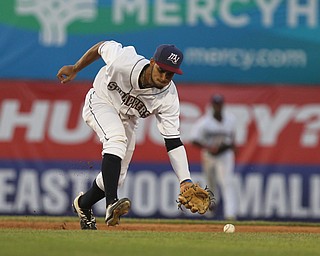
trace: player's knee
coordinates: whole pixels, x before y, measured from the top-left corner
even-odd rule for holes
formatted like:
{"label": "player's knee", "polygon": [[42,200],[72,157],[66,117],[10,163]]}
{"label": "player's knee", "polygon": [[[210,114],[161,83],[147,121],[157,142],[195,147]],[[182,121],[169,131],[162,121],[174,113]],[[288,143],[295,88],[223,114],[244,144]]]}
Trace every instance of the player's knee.
{"label": "player's knee", "polygon": [[110,138],[104,144],[103,154],[112,154],[118,156],[122,159],[123,159],[126,153],[127,145],[127,139],[125,136],[121,135],[117,135]]}

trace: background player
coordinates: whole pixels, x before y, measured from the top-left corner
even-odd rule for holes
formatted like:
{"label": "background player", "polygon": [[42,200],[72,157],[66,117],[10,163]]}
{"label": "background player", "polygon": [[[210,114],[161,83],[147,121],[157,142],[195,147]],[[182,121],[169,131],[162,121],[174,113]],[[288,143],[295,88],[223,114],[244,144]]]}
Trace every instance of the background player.
{"label": "background player", "polygon": [[214,94],[210,103],[211,107],[208,112],[197,121],[194,126],[191,133],[191,140],[194,145],[202,149],[201,152],[202,170],[206,178],[209,188],[215,191],[216,204],[219,203],[219,192],[220,190],[223,203],[224,219],[236,219],[237,209],[237,201],[234,189],[235,145],[234,139],[235,135],[235,117],[230,113],[223,110],[224,102],[224,97],[219,94]]}
{"label": "background player", "polygon": [[163,137],[172,167],[178,178],[181,191],[186,186],[192,185],[185,148],[180,139],[179,124],[180,105],[176,87],[172,79],[175,73],[182,74],[180,67],[183,60],[183,53],[173,45],[160,45],[156,50],[153,57],[149,60],[142,56],[137,54],[133,46],[123,47],[120,43],[113,41],[103,41],[93,46],[73,65],[63,66],[58,72],[57,76],[61,83],[67,83],[74,79],[79,71],[100,58],[106,63],[97,74],[93,83],[93,87],[87,93],[83,110],[83,119],[98,135],[103,146],[101,171],[94,181],[92,186],[86,193],[82,193],[74,199],[73,206],[79,217],[81,229],[96,229],[96,221],[93,215],[92,206],[101,199],[106,198],[106,213],[105,220],[107,225],[112,226],[119,224],[121,216],[129,211],[132,202],[127,198],[118,199],[118,187],[124,182],[129,164],[135,147],[135,130],[139,118],[145,118],[151,115],[155,115],[159,131]]}

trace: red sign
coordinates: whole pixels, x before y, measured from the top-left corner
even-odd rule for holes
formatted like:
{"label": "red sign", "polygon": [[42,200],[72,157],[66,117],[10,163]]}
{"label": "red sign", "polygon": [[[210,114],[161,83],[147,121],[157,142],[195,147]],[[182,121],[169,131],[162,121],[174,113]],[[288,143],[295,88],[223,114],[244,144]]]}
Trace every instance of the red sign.
{"label": "red sign", "polygon": [[[192,125],[204,112],[212,94],[218,92],[225,96],[227,108],[234,113],[237,119],[237,131],[236,138],[238,146],[237,161],[243,163],[320,164],[320,87],[290,86],[246,86],[207,84],[182,84],[178,86],[181,105],[181,135],[186,147],[190,162],[199,162],[199,151],[188,143],[188,134]],[[62,85],[58,82],[22,81],[0,81],[0,159],[35,159],[56,160],[101,160],[101,146],[96,136],[83,121],[81,116],[82,106],[86,92],[91,86],[90,82],[75,82],[69,85]],[[137,134],[137,147],[132,161],[155,162],[169,161],[163,141],[154,123],[154,119],[152,117],[145,119],[141,119]]]}

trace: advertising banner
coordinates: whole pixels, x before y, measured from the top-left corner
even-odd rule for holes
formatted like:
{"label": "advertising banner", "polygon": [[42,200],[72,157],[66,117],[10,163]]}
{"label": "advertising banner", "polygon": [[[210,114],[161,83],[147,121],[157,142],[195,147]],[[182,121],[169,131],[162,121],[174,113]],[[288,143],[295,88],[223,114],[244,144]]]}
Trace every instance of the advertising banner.
{"label": "advertising banner", "polygon": [[[266,87],[208,85],[200,84],[193,86],[181,83],[178,88],[181,101],[181,131],[182,139],[187,145],[191,162],[199,162],[198,150],[188,146],[190,129],[196,120],[206,111],[211,96],[215,91],[225,95],[227,107],[237,117],[236,141],[240,149],[238,156],[238,163],[320,164],[319,146],[320,128],[320,88],[314,87]],[[26,159],[67,160],[73,159],[100,160],[101,145],[95,134],[82,120],[82,105],[87,91],[91,88],[91,83],[73,83],[69,85],[62,85],[58,82],[42,82],[36,81],[22,82],[2,81],[0,88],[1,96],[0,150],[2,158]],[[137,134],[137,148],[133,160],[138,161],[157,161],[164,162],[168,160],[162,137],[156,127],[154,117],[140,119]]]}
{"label": "advertising banner", "polygon": [[[319,0],[300,1],[296,0],[252,0],[248,1],[228,0],[205,0],[201,1],[169,0],[80,0],[59,1],[55,0],[40,1],[12,0],[5,0],[1,2],[0,15],[0,78],[11,79],[21,78],[54,80],[58,69],[65,64],[72,64],[88,49],[96,43],[105,40],[117,40],[125,46],[134,45],[139,53],[147,58],[151,58],[157,46],[164,43],[176,44],[183,52],[185,56],[183,66],[184,74],[176,79],[185,82],[243,83],[320,84],[320,76],[318,70],[320,55],[320,5]],[[82,71],[78,79],[92,80],[100,62]]]}
{"label": "advertising banner", "polygon": [[[224,86],[217,84],[179,84],[178,88],[181,104],[181,133],[188,155],[193,179],[205,185],[201,172],[200,159],[200,151],[190,144],[189,136],[192,125],[208,108],[207,104],[212,94],[218,92],[225,96],[226,106],[236,117],[236,141],[238,149],[236,164],[236,188],[240,207],[238,215],[240,219],[275,219],[313,221],[320,220],[320,121],[320,88],[299,86],[274,87],[244,86]],[[58,82],[24,81],[4,81],[0,82],[0,214],[72,215],[71,203],[76,194],[89,188],[100,169],[101,153],[101,146],[96,136],[82,120],[81,115],[83,100],[91,85],[87,83],[73,83],[69,85],[62,85]],[[177,179],[169,163],[163,140],[155,124],[155,120],[152,117],[140,120],[137,132],[137,145],[124,187],[120,192],[133,200],[133,208],[129,216],[136,217],[187,218],[199,218],[201,216],[178,211],[176,201],[178,190]],[[104,200],[95,209],[97,215],[104,215]],[[221,217],[219,208],[216,218]]]}

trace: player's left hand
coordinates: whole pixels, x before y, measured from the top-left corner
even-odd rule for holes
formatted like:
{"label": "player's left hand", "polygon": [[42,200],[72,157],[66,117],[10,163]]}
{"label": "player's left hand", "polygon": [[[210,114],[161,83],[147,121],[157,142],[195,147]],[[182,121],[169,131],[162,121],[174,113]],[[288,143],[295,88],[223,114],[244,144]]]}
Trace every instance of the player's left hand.
{"label": "player's left hand", "polygon": [[201,188],[199,184],[195,184],[191,182],[185,182],[180,185],[180,193],[178,197],[178,206],[181,210],[181,205],[188,209],[193,213],[199,212],[197,213],[201,214],[204,214],[209,208],[213,201],[213,193],[206,187],[205,189]]}

